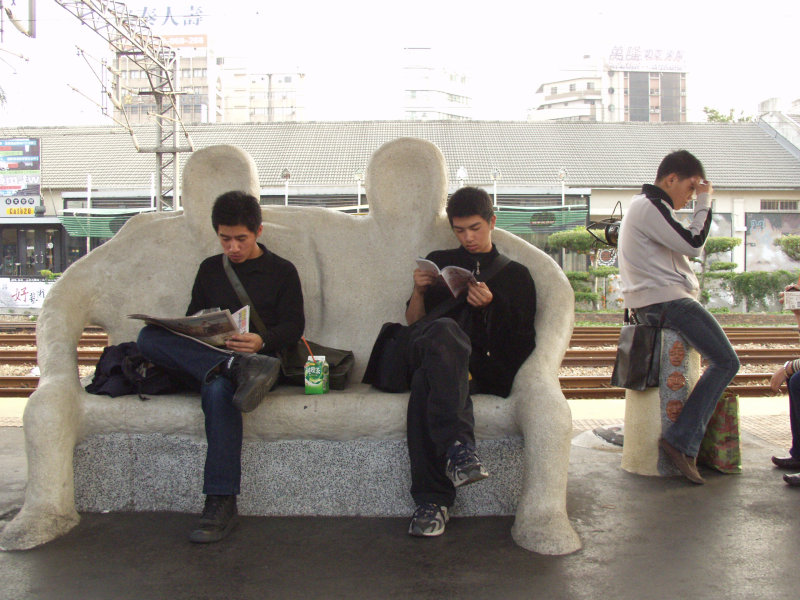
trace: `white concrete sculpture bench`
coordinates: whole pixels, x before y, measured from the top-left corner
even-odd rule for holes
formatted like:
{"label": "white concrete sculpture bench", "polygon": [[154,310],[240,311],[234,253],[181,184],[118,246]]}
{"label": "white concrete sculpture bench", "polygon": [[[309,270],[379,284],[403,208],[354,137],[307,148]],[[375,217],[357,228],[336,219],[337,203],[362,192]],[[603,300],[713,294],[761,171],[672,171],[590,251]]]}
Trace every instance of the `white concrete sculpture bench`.
{"label": "white concrete sculpture bench", "polygon": [[676,330],[664,328],[661,332],[661,350],[659,380],[659,387],[649,388],[643,391],[626,390],[622,468],[627,471],[643,475],[664,476],[681,475],[658,445],[658,441],[662,434],[677,417],[699,377],[700,367],[700,355],[695,349],[691,348]]}
{"label": "white concrete sculpture bench", "polygon": [[[455,245],[443,208],[447,194],[446,166],[438,148],[423,140],[403,138],[387,143],[372,154],[367,177],[369,216],[355,216],[321,208],[265,207],[263,242],[272,250],[294,262],[302,279],[307,319],[306,336],[327,345],[355,350],[356,364],[349,389],[308,397],[300,387],[281,387],[244,420],[243,478],[239,512],[252,515],[410,515],[413,510],[405,435],[407,394],[386,394],[359,383],[381,323],[402,320],[416,257],[433,249]],[[167,315],[184,314],[198,263],[220,250],[210,223],[210,207],[218,194],[238,188],[259,196],[259,183],[252,158],[234,146],[217,146],[195,151],[183,169],[184,212],[140,215],[130,220],[115,237],[70,267],[53,287],[42,309],[38,327],[40,383],[23,414],[29,470],[24,507],[0,535],[2,549],[28,549],[65,533],[78,523],[78,511],[199,511],[202,503],[201,478],[205,439],[198,395],[157,396],[144,403],[135,396],[112,398],[85,393],[77,374],[77,345],[83,329],[90,324],[105,328],[112,345],[135,339],[142,322],[125,318],[135,312]],[[573,323],[573,291],[559,267],[544,253],[511,234],[498,230],[494,238],[501,251],[530,268],[538,289],[537,348],[520,369],[509,398],[480,395],[474,398],[479,452],[493,477],[459,493],[454,515],[516,514],[512,535],[522,547],[544,554],[566,554],[581,548],[565,509],[571,426],[571,413],[559,386],[558,369],[569,342]]]}

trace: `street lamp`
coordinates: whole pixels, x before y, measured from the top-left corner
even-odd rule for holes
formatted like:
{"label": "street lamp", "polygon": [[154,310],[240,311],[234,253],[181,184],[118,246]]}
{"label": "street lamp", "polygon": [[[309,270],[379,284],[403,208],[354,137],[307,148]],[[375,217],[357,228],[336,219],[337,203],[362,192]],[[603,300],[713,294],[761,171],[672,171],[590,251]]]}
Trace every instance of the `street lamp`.
{"label": "street lamp", "polygon": [[291,174],[288,168],[284,168],[281,173],[281,178],[283,178],[285,183],[285,206],[288,206],[288,193],[289,195],[288,189],[289,181]]}
{"label": "street lamp", "polygon": [[359,209],[361,206],[361,199],[362,183],[364,179],[364,170],[360,168],[354,172],[354,178],[357,182],[357,205]]}
{"label": "street lamp", "polygon": [[501,177],[501,173],[498,168],[493,168],[491,174],[491,178],[493,182],[493,186],[494,206],[496,209],[497,205],[497,182]]}
{"label": "street lamp", "polygon": [[467,178],[467,171],[464,166],[460,166],[457,171],[457,176],[459,183],[459,187],[463,187],[464,183]]}
{"label": "street lamp", "polygon": [[557,176],[560,181],[561,185],[561,206],[564,207],[565,205],[565,182],[567,175],[567,170],[563,167],[559,169]]}
{"label": "street lamp", "polygon": [[[561,198],[562,214],[564,209],[565,203],[565,182],[567,175],[566,169],[562,167],[559,170],[557,174],[559,180],[561,184]],[[565,259],[566,257],[565,252],[565,248],[562,247],[561,252],[561,262],[562,270],[565,266]]]}

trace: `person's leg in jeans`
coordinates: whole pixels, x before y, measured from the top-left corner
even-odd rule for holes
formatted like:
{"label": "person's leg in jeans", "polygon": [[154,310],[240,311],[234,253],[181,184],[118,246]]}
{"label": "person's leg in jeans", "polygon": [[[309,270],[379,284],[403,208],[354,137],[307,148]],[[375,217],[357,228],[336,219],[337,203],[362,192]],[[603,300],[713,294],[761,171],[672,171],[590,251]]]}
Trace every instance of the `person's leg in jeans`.
{"label": "person's leg in jeans", "polygon": [[201,387],[202,408],[205,416],[205,429],[208,446],[204,471],[204,480],[203,493],[207,495],[238,495],[240,491],[242,435],[242,413],[233,406],[232,399],[235,388],[233,383],[225,377],[217,377]]}
{"label": "person's leg in jeans", "polygon": [[790,418],[790,423],[792,435],[792,445],[790,450],[790,454],[793,458],[800,459],[800,372],[793,374],[789,380],[787,385],[789,394]]}
{"label": "person's leg in jeans", "polygon": [[137,340],[137,344],[141,352],[147,359],[160,366],[167,369],[179,370],[190,375],[201,384],[208,380],[210,372],[229,359],[232,353],[227,351],[213,349],[194,340],[173,333],[161,327],[153,325],[146,325],[140,332]]}
{"label": "person's leg in jeans", "polygon": [[474,445],[474,420],[468,382],[469,357],[471,350],[469,338],[452,319],[437,319],[420,328],[409,342],[410,360],[413,374],[408,409],[407,434],[412,477],[412,496],[417,504],[434,503],[443,506],[452,506],[455,498],[455,489],[445,472],[447,449],[457,441]]}
{"label": "person's leg in jeans", "polygon": [[149,325],[141,329],[137,342],[143,355],[153,362],[165,368],[177,370],[189,374],[199,383],[205,420],[205,427],[208,445],[204,473],[204,495],[234,495],[239,493],[240,463],[242,436],[242,420],[240,411],[235,408],[231,402],[235,389],[234,383],[226,377],[212,377],[211,372],[230,357],[231,353],[214,350],[193,340],[175,334],[161,327]]}
{"label": "person's leg in jeans", "polygon": [[204,543],[219,541],[228,535],[237,522],[236,497],[240,491],[242,434],[242,414],[233,401],[237,386],[229,377],[217,373],[222,364],[230,359],[233,353],[215,350],[204,345],[156,326],[146,326],[139,334],[138,343],[143,355],[160,366],[186,374],[196,381],[200,389],[207,441],[203,491],[206,496],[205,506],[197,528],[190,532],[189,538],[191,542]]}
{"label": "person's leg in jeans", "polygon": [[664,438],[673,446],[690,457],[696,457],[708,423],[719,399],[738,371],[739,360],[727,337],[716,319],[697,301],[690,299],[681,299],[635,309],[636,314],[642,322],[655,326],[661,322],[663,326],[678,331],[690,346],[696,349],[709,364],[689,395],[677,420],[664,434]]}

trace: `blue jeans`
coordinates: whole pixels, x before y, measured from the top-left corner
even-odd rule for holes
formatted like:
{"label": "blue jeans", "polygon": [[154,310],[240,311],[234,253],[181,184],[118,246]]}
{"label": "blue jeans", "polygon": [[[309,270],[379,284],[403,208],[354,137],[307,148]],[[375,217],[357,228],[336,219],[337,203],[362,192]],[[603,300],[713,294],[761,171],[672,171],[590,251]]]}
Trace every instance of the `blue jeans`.
{"label": "blue jeans", "polygon": [[664,434],[664,438],[672,445],[687,455],[693,457],[697,455],[709,420],[719,399],[738,371],[739,360],[727,337],[716,319],[698,302],[692,299],[680,299],[634,309],[639,322],[651,325],[658,325],[678,331],[690,346],[696,349],[709,364],[689,395],[677,420]]}
{"label": "blue jeans", "polygon": [[147,325],[140,331],[137,343],[143,355],[154,363],[168,369],[178,370],[191,376],[199,385],[203,410],[205,417],[205,431],[208,445],[205,464],[203,493],[207,495],[239,495],[241,474],[242,414],[231,404],[236,385],[228,378],[214,375],[212,371],[231,356],[230,352],[216,350],[157,326]]}
{"label": "blue jeans", "polygon": [[788,385],[790,408],[790,423],[792,435],[792,445],[790,451],[790,455],[795,458],[800,458],[800,371],[793,374],[789,380]]}

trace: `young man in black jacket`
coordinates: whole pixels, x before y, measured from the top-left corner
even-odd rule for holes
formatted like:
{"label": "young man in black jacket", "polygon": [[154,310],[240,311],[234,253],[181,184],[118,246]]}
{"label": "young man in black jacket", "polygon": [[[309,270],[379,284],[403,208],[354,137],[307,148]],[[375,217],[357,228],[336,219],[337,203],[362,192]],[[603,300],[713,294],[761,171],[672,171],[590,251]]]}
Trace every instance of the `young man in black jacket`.
{"label": "young man in black jacket", "polygon": [[[499,254],[491,239],[496,220],[490,196],[480,188],[464,187],[455,192],[447,203],[447,213],[453,231],[461,245],[456,249],[435,251],[426,256],[440,268],[453,265],[471,270],[478,281],[469,284],[464,300],[442,315],[412,328],[408,353],[411,392],[408,409],[407,433],[412,479],[411,493],[417,505],[408,533],[417,537],[442,535],[458,487],[489,477],[475,452],[474,421],[470,393],[488,393],[505,397],[509,395],[516,372],[535,347],[536,290],[531,274],[525,266],[511,260],[500,269],[492,266]],[[407,306],[406,319],[410,326],[453,296],[443,279],[430,271],[416,269],[413,274],[414,288]]]}
{"label": "young man in black jacket", "polygon": [[[303,300],[299,277],[293,264],[270,251],[256,240],[262,231],[261,209],[256,198],[243,192],[234,191],[223,194],[216,200],[212,210],[212,224],[224,252],[206,259],[200,265],[193,286],[187,316],[209,308],[229,309],[233,313],[243,306],[224,270],[223,259],[227,258],[251,300],[251,332],[230,337],[224,349],[215,349],[153,325],[144,326],[138,337],[138,344],[143,355],[156,364],[191,377],[200,389],[208,446],[204,471],[205,507],[197,528],[190,533],[190,541],[200,543],[214,542],[224,538],[237,522],[236,496],[240,490],[242,431],[242,412],[255,410],[279,377],[280,362],[276,355],[278,351],[297,342],[304,330]],[[257,312],[266,327],[265,337],[253,332],[253,311]]]}

